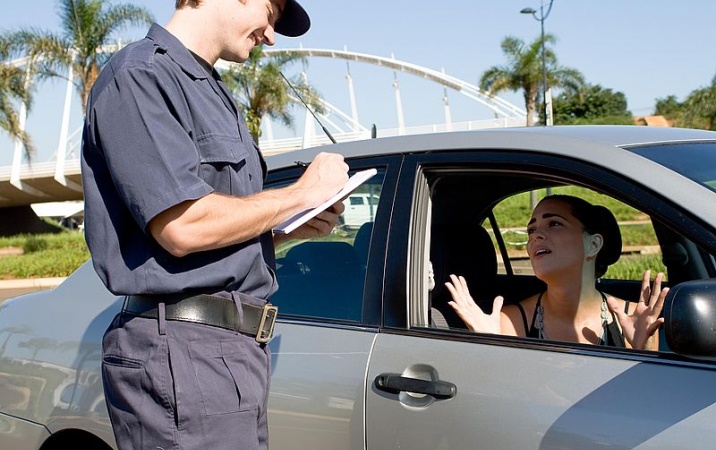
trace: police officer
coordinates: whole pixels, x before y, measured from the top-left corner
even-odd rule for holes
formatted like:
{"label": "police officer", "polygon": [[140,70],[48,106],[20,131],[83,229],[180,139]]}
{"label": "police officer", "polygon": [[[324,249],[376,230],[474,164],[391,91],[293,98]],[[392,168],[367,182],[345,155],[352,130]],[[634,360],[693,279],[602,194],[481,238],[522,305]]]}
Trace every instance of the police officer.
{"label": "police officer", "polygon": [[[273,45],[276,33],[299,37],[311,27],[307,12],[294,0],[177,0],[175,11],[165,27],[153,24],[145,38],[115,53],[93,86],[88,102],[83,137],[82,163],[86,208],[86,238],[97,273],[112,293],[126,296],[122,311],[107,329],[103,342],[103,377],[106,401],[119,449],[267,449],[267,407],[270,355],[266,343],[271,336],[276,310],[265,300],[278,288],[272,267],[274,239],[271,229],[300,211],[316,206],[335,194],[346,181],[348,168],[340,154],[320,153],[294,185],[279,189],[262,191],[267,168],[230,94],[213,66],[220,59],[244,63],[255,45]],[[295,238],[310,238],[329,234],[343,209],[340,202],[289,235]]]}

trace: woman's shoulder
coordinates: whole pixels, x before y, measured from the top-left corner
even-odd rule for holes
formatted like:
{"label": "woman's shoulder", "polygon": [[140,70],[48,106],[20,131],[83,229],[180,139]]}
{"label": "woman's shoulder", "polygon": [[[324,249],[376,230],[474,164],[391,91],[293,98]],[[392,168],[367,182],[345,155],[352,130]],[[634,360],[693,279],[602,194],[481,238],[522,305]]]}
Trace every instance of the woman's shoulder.
{"label": "woman's shoulder", "polygon": [[520,314],[520,309],[526,312],[533,311],[535,307],[537,300],[538,296],[536,295],[524,299],[516,303],[512,303],[508,304],[503,307],[502,311],[509,315]]}
{"label": "woman's shoulder", "polygon": [[514,331],[512,334],[520,336],[525,336],[535,309],[539,295],[534,295],[523,300],[517,303],[507,305],[502,309],[503,317],[508,320]]}

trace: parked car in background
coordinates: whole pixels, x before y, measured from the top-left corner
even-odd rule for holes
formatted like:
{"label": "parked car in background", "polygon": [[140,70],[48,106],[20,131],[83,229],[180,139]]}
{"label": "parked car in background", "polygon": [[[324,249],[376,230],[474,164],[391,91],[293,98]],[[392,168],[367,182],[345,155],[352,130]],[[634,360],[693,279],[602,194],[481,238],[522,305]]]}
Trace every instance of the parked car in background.
{"label": "parked car in background", "polygon": [[[506,129],[385,138],[339,144],[269,157],[268,188],[293,183],[303,172],[293,161],[307,161],[324,149],[342,153],[353,171],[376,167],[379,173],[360,188],[376,197],[371,211],[344,218],[345,224],[325,239],[287,243],[277,249],[278,292],[271,299],[280,309],[273,341],[269,421],[272,449],[352,450],[421,449],[706,449],[716,442],[716,156],[716,132],[677,129],[601,126]],[[640,220],[624,225],[624,235],[638,225],[644,248],[625,248],[625,265],[645,264],[665,270],[671,290],[666,302],[659,351],[644,351],[467,332],[451,313],[445,282],[450,273],[460,273],[473,283],[475,300],[488,309],[496,293],[513,303],[542,288],[532,274],[521,269],[520,251],[502,237],[508,223],[503,213],[505,204],[521,204],[528,219],[530,193],[546,191],[593,194],[633,210]],[[5,301],[0,307],[0,449],[114,449],[100,378],[101,336],[123,301],[107,292],[88,262],[56,289]],[[640,270],[636,276],[608,274],[598,281],[601,290],[625,299],[638,299]]]}
{"label": "parked car in background", "polygon": [[359,227],[363,224],[374,220],[378,204],[379,196],[371,193],[353,193],[343,201],[345,209],[342,215],[342,221],[345,226],[352,227]]}

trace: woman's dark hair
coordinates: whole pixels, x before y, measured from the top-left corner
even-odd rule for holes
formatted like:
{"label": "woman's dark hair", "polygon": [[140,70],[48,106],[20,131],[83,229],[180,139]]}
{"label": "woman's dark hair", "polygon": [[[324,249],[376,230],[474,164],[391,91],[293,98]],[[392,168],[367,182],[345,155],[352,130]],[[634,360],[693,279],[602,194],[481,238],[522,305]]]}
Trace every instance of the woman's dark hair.
{"label": "woman's dark hair", "polygon": [[595,276],[598,278],[604,275],[610,265],[614,263],[620,258],[622,249],[622,242],[620,230],[617,221],[615,217],[609,209],[601,205],[593,205],[586,201],[580,198],[568,195],[551,195],[541,200],[556,200],[561,201],[569,205],[572,213],[582,224],[586,232],[590,234],[600,234],[603,238],[603,245],[597,256],[595,264]]}

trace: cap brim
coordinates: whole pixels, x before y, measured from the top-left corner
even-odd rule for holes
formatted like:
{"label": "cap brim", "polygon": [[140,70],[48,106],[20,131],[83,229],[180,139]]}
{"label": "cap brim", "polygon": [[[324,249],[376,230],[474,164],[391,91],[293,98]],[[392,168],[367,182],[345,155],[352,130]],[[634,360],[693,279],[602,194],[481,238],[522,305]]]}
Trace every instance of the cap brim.
{"label": "cap brim", "polygon": [[274,28],[275,32],[290,37],[297,37],[306,33],[310,28],[310,19],[307,13],[301,5],[295,0],[287,0],[280,18],[276,23]]}

